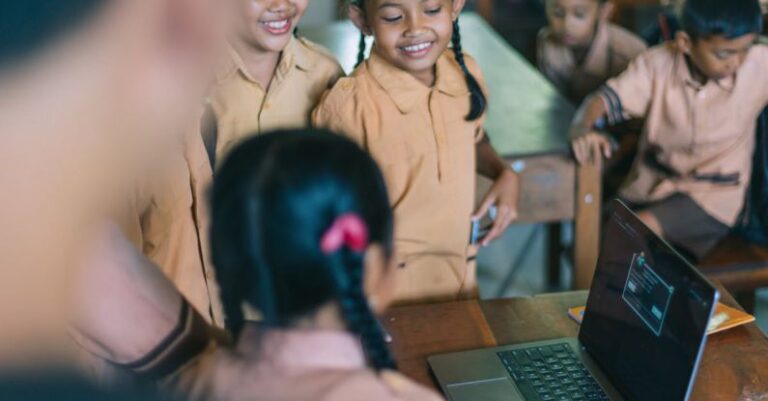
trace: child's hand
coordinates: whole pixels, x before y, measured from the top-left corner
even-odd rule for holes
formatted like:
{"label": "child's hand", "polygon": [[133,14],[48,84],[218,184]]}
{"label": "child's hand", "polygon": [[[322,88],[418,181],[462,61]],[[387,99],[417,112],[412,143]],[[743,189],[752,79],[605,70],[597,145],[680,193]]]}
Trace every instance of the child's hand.
{"label": "child's hand", "polygon": [[500,174],[491,188],[485,197],[480,207],[472,217],[475,220],[479,220],[488,212],[492,205],[496,205],[497,209],[497,215],[493,225],[489,232],[483,239],[481,245],[485,247],[503,234],[512,221],[516,220],[518,216],[517,206],[519,191],[519,177],[511,169],[507,168]]}
{"label": "child's hand", "polygon": [[579,164],[585,164],[592,161],[601,154],[607,159],[611,157],[615,146],[611,138],[595,131],[589,131],[584,134],[576,136],[572,139],[571,144],[572,149]]}

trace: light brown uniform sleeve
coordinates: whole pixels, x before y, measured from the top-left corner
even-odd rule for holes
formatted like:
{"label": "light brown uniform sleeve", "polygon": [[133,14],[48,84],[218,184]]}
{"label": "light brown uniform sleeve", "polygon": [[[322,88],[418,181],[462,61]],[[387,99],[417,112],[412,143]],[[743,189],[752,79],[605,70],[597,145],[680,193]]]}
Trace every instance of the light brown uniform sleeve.
{"label": "light brown uniform sleeve", "polygon": [[653,53],[645,52],[636,58],[629,66],[626,71],[617,77],[609,80],[603,88],[598,91],[605,104],[608,116],[611,122],[623,121],[626,117],[643,118],[647,113],[652,97],[654,73],[650,58]]}
{"label": "light brown uniform sleeve", "polygon": [[352,78],[341,78],[333,87],[322,96],[318,105],[312,114],[312,126],[316,128],[322,128],[347,137],[354,141],[364,148],[366,147],[365,135],[362,121],[357,117],[356,107],[353,98],[356,93],[356,89],[355,84]]}

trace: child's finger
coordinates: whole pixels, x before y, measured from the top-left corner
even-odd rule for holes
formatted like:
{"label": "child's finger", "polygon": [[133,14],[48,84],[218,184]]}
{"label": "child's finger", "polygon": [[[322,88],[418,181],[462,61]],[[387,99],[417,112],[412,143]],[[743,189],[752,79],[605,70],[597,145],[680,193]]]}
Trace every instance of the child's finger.
{"label": "child's finger", "polygon": [[508,218],[510,211],[509,207],[505,206],[500,206],[497,217],[493,224],[491,229],[485,237],[482,242],[482,246],[487,246],[493,241],[499,237],[500,233],[502,233],[504,229],[504,223]]}
{"label": "child's finger", "polygon": [[613,150],[613,146],[611,142],[608,138],[602,138],[601,144],[602,150],[602,152],[606,159],[607,159],[611,158]]}
{"label": "child's finger", "polygon": [[490,208],[494,203],[496,199],[496,195],[493,189],[487,193],[480,206],[477,210],[472,217],[473,220],[477,220],[482,218],[486,214]]}
{"label": "child's finger", "polygon": [[580,139],[573,142],[572,143],[572,149],[574,153],[574,155],[576,159],[579,164],[583,164],[584,161],[582,149],[582,142]]}

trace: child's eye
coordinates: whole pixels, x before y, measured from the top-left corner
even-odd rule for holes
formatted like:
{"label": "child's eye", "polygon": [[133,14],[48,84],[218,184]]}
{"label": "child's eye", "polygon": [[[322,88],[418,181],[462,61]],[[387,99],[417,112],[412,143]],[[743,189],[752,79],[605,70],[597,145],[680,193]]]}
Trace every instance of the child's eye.
{"label": "child's eye", "polygon": [[716,52],[715,55],[716,58],[720,60],[724,60],[728,59],[731,55],[731,53],[729,52]]}
{"label": "child's eye", "polygon": [[552,10],[552,15],[556,18],[564,18],[566,13],[565,12],[563,9],[559,8],[554,8],[556,9]]}
{"label": "child's eye", "polygon": [[396,16],[382,16],[381,18],[386,22],[390,22],[390,23],[399,21],[402,17],[403,16],[398,15]]}
{"label": "child's eye", "polygon": [[439,7],[425,10],[427,11],[425,12],[430,15],[434,15],[440,13],[442,10],[442,6]]}

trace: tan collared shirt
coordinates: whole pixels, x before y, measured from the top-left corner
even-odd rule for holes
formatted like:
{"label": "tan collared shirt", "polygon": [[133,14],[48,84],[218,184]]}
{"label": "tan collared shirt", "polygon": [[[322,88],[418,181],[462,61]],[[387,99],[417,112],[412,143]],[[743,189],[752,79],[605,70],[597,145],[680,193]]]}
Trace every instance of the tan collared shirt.
{"label": "tan collared shirt", "polygon": [[303,38],[293,38],[283,52],[273,78],[268,89],[263,88],[259,82],[250,75],[241,58],[232,50],[233,65],[229,72],[218,82],[211,97],[212,106],[215,112],[218,123],[217,160],[221,161],[226,153],[236,144],[249,136],[281,128],[301,128],[310,126],[310,114],[322,95],[344,73],[338,61],[323,48]]}
{"label": "tan collared shirt", "polygon": [[606,105],[609,119],[616,120],[626,117],[645,117],[646,121],[640,145],[639,156],[621,193],[630,200],[643,202],[663,199],[675,193],[686,193],[709,214],[728,226],[734,224],[743,206],[746,190],[750,182],[757,116],[768,103],[768,46],[756,45],[751,49],[743,65],[735,76],[718,81],[710,80],[703,85],[693,80],[685,56],[671,42],[649,50],[637,58],[624,74],[609,81],[600,93]]}
{"label": "tan collared shirt", "polygon": [[248,400],[275,401],[437,401],[443,399],[425,388],[394,372],[378,373],[367,367],[364,353],[358,339],[346,332],[307,330],[271,331],[260,337],[247,329],[243,334],[236,350],[211,349],[210,353],[187,368],[173,386],[181,391],[183,399],[196,400],[244,401]]}
{"label": "tan collared shirt", "polygon": [[129,212],[119,219],[127,238],[166,274],[184,296],[207,321],[221,327],[225,324],[209,248],[209,213],[206,193],[212,182],[213,177],[212,168],[199,129],[196,125],[185,137],[175,154],[170,155],[165,173],[140,186]]}
{"label": "tan collared shirt", "polygon": [[616,76],[625,70],[631,60],[646,49],[645,43],[638,37],[625,29],[610,23],[600,23],[583,63],[579,64],[571,48],[557,40],[549,28],[545,27],[539,32],[537,40],[537,62],[539,70],[571,101],[578,104],[587,96],[592,93],[605,83],[608,79]]}
{"label": "tan collared shirt", "polygon": [[[374,54],[349,77],[341,79],[325,96],[313,114],[313,123],[348,136],[363,146],[381,166],[395,214],[395,234],[397,258],[400,265],[396,297],[401,303],[446,300],[472,294],[475,284],[475,272],[467,263],[471,215],[473,211],[476,173],[475,144],[484,137],[483,118],[476,121],[465,121],[470,106],[469,94],[464,75],[449,49],[438,60],[436,67],[436,82],[432,88],[426,86],[408,73],[392,66]],[[482,75],[474,60],[467,56],[467,66],[482,86]]]}

